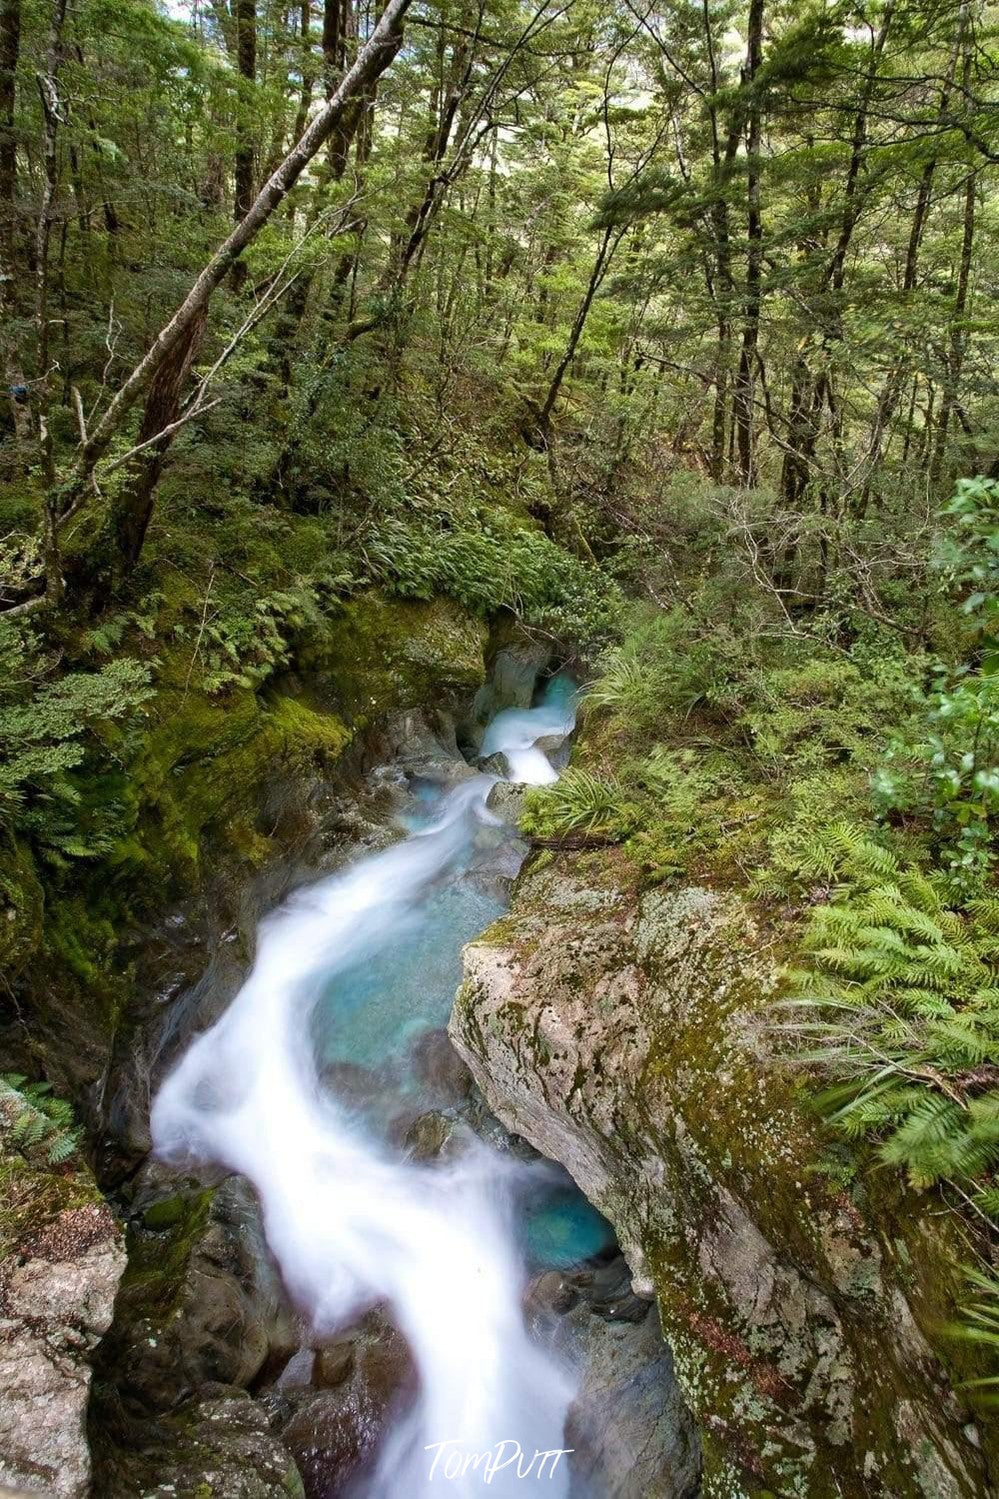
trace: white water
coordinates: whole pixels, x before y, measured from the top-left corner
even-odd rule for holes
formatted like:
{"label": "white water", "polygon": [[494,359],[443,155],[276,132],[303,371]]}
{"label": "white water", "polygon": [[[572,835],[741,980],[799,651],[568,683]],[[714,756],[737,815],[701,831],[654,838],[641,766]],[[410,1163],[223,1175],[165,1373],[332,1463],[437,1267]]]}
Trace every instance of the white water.
{"label": "white water", "polygon": [[547,784],[558,780],[558,773],[536,742],[548,736],[563,738],[572,731],[575,721],[574,702],[571,693],[553,693],[541,706],[528,709],[506,709],[497,714],[486,730],[481,748],[483,758],[499,752],[505,756],[511,781],[534,785]]}
{"label": "white water", "polygon": [[[267,1238],[291,1293],[321,1334],[343,1325],[372,1303],[387,1300],[413,1352],[420,1375],[420,1396],[413,1414],[390,1435],[367,1493],[370,1499],[419,1499],[424,1493],[517,1495],[531,1479],[517,1479],[515,1463],[486,1482],[484,1465],[447,1480],[440,1461],[432,1483],[430,1443],[454,1442],[447,1452],[478,1453],[517,1441],[527,1457],[563,1448],[563,1423],[573,1388],[567,1372],[528,1338],[520,1308],[524,1273],[509,1224],[509,1177],[518,1169],[484,1145],[449,1167],[424,1167],[395,1160],[342,1111],[320,1084],[310,1033],[311,1014],[330,975],[376,951],[419,912],[421,901],[469,855],[480,823],[493,820],[484,803],[495,777],[479,775],[450,792],[434,825],[299,893],[261,923],[253,971],[221,1020],[195,1041],[155,1098],[151,1120],[155,1150],[163,1158],[221,1164],[250,1178],[259,1193]],[[572,729],[571,706],[500,713],[487,732],[488,751],[506,753],[512,771],[536,782],[556,775],[534,740]],[[565,1460],[540,1485],[554,1499],[568,1492]]]}

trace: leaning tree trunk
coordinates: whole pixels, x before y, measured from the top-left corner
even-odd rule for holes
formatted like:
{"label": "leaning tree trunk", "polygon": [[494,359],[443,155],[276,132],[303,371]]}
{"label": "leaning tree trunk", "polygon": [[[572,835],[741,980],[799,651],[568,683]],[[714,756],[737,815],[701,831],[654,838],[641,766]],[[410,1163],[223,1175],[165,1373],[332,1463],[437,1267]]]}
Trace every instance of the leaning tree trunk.
{"label": "leaning tree trunk", "polygon": [[139,559],[154,506],[155,494],[170,441],[169,435],[153,441],[176,420],[182,394],[207,318],[207,305],[161,365],[150,387],[136,443],[142,450],[133,461],[129,478],[124,486],[122,500],[115,507],[113,515],[115,552],[125,572],[131,571]]}

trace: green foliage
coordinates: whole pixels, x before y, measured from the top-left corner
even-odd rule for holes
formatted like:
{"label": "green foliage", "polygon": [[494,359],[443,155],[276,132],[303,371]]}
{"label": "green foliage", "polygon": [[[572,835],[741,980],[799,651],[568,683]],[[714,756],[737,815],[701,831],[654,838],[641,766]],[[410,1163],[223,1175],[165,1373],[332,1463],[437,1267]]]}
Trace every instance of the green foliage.
{"label": "green foliage", "polygon": [[557,840],[571,839],[573,835],[586,839],[613,841],[625,835],[633,827],[634,808],[629,806],[621,786],[613,778],[602,777],[581,768],[569,767],[556,783],[532,789],[528,794],[522,824],[524,831],[538,838]]}
{"label": "green foliage", "polygon": [[845,815],[869,815],[869,779],[883,752],[888,726],[907,720],[922,664],[921,656],[902,651],[892,639],[866,634],[848,651],[831,649],[821,634],[775,639],[748,624],[739,632],[704,621],[697,610],[676,608],[656,615],[644,610],[632,619],[622,642],[602,657],[600,674],[583,699],[588,739],[610,746],[623,788],[638,810],[628,847],[648,876],[659,879],[693,869],[738,878],[758,895],[773,898],[800,895],[829,880],[838,854],[826,842],[827,828]]}
{"label": "green foliage", "polygon": [[913,1184],[924,1187],[945,1178],[987,1193],[999,1160],[999,898],[982,899],[961,913],[947,906],[938,883],[847,823],[829,829],[828,843],[837,850],[834,896],[811,913],[801,944],[806,965],[793,975],[800,1016],[789,1026],[809,1060],[821,1066],[834,1080],[822,1101],[834,1126],[851,1138],[876,1137],[883,1160],[904,1168]]}
{"label": "green foliage", "polygon": [[904,812],[928,819],[932,824],[939,861],[945,870],[950,891],[958,898],[969,898],[985,889],[995,864],[999,801],[999,484],[990,479],[962,480],[952,501],[941,514],[955,523],[941,539],[939,562],[950,589],[966,592],[959,609],[969,631],[964,658],[955,665],[938,661],[930,689],[920,697],[920,727],[908,737],[896,736],[874,781],[876,804],[883,810]]}
{"label": "green foliage", "polygon": [[637,741],[653,736],[666,737],[682,727],[695,713],[722,727],[731,722],[740,707],[739,685],[744,667],[752,664],[752,642],[713,622],[702,621],[689,609],[675,608],[665,612],[644,610],[632,616],[624,639],[601,659],[601,673],[586,695],[586,710],[610,710],[628,738]]}
{"label": "green foliage", "polygon": [[[999,1276],[994,1272],[984,1273],[970,1268],[965,1272],[976,1296],[961,1307],[961,1320],[950,1328],[951,1333],[982,1350],[991,1361],[999,1364]],[[999,1405],[999,1373],[967,1381],[964,1387],[977,1392],[985,1405]]]}
{"label": "green foliage", "polygon": [[66,1161],[78,1148],[81,1131],[75,1124],[72,1107],[68,1102],[54,1096],[48,1083],[30,1082],[22,1075],[3,1073],[0,1077],[0,1106],[6,1125],[5,1142],[30,1159],[41,1155],[48,1164],[54,1166]]}
{"label": "green foliage", "polygon": [[152,694],[149,669],[138,660],[123,655],[94,672],[72,671],[58,676],[33,637],[0,620],[0,676],[9,667],[0,690],[0,828],[28,834],[51,858],[92,857],[107,851],[112,841],[113,808],[107,808],[95,819],[81,816],[86,798],[79,775],[102,727],[132,720]]}
{"label": "green foliage", "polygon": [[369,574],[400,596],[427,600],[444,593],[478,614],[487,615],[508,608],[527,623],[549,630],[564,639],[589,648],[606,640],[615,623],[621,604],[615,587],[593,564],[579,560],[536,528],[528,526],[497,508],[475,508],[435,522],[419,516],[390,516],[379,521],[361,547]]}

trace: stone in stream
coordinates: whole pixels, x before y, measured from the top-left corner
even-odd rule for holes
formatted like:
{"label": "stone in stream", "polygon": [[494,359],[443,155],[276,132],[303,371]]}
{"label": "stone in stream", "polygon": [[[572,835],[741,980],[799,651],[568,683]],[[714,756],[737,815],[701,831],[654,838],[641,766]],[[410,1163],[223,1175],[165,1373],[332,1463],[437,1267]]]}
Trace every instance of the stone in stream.
{"label": "stone in stream", "polygon": [[223,1499],[291,1499],[302,1492],[293,1460],[269,1427],[267,1415],[244,1388],[288,1361],[301,1336],[264,1243],[256,1198],[246,1179],[232,1175],[214,1186],[183,1177],[156,1162],[148,1162],[132,1182],[128,1266],[117,1297],[114,1325],[100,1346],[90,1428],[102,1432],[96,1451],[95,1493],[119,1499],[212,1493]]}
{"label": "stone in stream", "polygon": [[526,794],[529,789],[526,785],[502,780],[492,787],[487,799],[487,808],[511,827],[516,828],[524,811]]}
{"label": "stone in stream", "polygon": [[525,1313],[531,1326],[580,1372],[579,1390],[567,1416],[565,1444],[572,1449],[570,1499],[689,1499],[699,1491],[700,1455],[697,1433],[677,1384],[670,1353],[664,1341],[654,1305],[633,1295],[627,1263],[618,1252],[601,1263],[572,1271],[550,1270],[534,1278],[525,1294]]}
{"label": "stone in stream", "polygon": [[286,1447],[271,1431],[266,1411],[242,1389],[221,1385],[206,1386],[200,1398],[183,1404],[176,1412],[157,1423],[145,1452],[132,1454],[128,1468],[100,1492],[121,1499],[201,1499],[210,1495],[215,1499],[304,1499],[302,1480]]}
{"label": "stone in stream", "polygon": [[308,1499],[337,1499],[348,1492],[371,1464],[389,1427],[396,1422],[416,1395],[416,1372],[408,1345],[380,1308],[375,1308],[353,1327],[317,1347],[309,1386],[279,1386],[261,1398],[268,1413],[274,1431],[294,1458]]}
{"label": "stone in stream", "polygon": [[462,1104],[470,1095],[474,1085],[470,1071],[455,1049],[444,1027],[423,1029],[415,1037],[409,1049],[409,1060],[416,1080],[432,1095],[435,1102],[442,1106]]}

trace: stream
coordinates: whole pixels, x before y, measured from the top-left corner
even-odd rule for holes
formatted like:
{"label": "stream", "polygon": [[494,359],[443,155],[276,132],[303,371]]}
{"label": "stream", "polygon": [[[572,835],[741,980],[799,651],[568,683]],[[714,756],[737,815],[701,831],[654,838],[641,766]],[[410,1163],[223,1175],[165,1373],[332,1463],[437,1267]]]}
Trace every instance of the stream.
{"label": "stream", "polygon": [[[408,1126],[440,1105],[440,1040],[461,971],[461,947],[506,909],[504,874],[514,874],[524,847],[486,804],[500,777],[470,770],[450,790],[420,783],[409,796],[400,840],[299,891],[260,924],[254,968],[222,1018],[194,1041],[160,1089],[151,1113],[154,1150],[167,1162],[221,1166],[250,1178],[258,1194],[266,1237],[289,1293],[316,1340],[353,1324],[370,1308],[383,1306],[405,1339],[417,1368],[416,1392],[399,1410],[355,1494],[366,1499],[418,1499],[427,1493],[515,1495],[529,1475],[554,1499],[570,1494],[564,1426],[579,1379],[570,1359],[530,1335],[522,1308],[531,1275],[584,1263],[613,1242],[610,1228],[556,1168],[499,1147],[466,1127],[460,1147],[423,1162],[404,1146]],[[565,739],[575,725],[572,683],[555,677],[533,708],[503,710],[488,724],[480,754],[504,757],[510,781],[549,782],[558,775],[538,740]]]}

